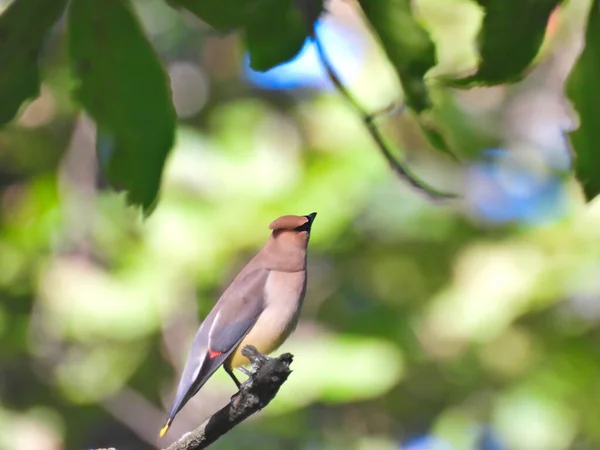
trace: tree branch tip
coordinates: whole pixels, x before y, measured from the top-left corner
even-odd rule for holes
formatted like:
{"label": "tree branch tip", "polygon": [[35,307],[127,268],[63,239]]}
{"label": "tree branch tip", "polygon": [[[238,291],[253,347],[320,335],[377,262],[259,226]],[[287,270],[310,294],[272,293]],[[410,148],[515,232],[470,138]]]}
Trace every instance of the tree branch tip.
{"label": "tree branch tip", "polygon": [[293,359],[293,354],[285,353],[277,357],[269,357],[262,354],[253,346],[247,345],[242,348],[241,353],[249,359],[252,365],[251,374],[247,380],[242,383],[238,392],[232,396],[228,404],[214,414],[201,425],[194,430],[185,434],[177,441],[170,445],[167,450],[199,450],[207,447],[253,414],[265,408],[276,395],[280,388],[287,379],[291,371],[289,367]]}

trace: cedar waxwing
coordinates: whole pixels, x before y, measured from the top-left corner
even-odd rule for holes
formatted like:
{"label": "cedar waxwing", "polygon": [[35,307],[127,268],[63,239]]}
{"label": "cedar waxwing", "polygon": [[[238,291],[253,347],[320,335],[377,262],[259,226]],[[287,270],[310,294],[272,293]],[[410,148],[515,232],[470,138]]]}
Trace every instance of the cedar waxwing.
{"label": "cedar waxwing", "polygon": [[254,345],[260,353],[267,354],[275,350],[283,343],[296,327],[306,288],[306,254],[311,228],[316,212],[305,216],[286,215],[275,220],[269,227],[273,231],[265,246],[241,271],[222,295],[200,326],[196,334],[178,386],[177,392],[165,425],[160,432],[161,437],[166,433],[176,415],[222,364],[239,389],[240,383],[233,373],[233,369],[250,363],[240,352],[245,345]]}

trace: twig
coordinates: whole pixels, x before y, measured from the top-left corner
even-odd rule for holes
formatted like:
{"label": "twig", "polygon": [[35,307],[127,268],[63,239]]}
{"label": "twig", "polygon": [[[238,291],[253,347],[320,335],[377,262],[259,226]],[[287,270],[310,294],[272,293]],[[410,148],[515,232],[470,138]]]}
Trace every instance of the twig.
{"label": "twig", "polygon": [[433,187],[419,179],[405,164],[397,160],[392,154],[387,145],[383,136],[374,122],[377,116],[383,113],[389,113],[398,109],[394,104],[380,113],[371,114],[367,113],[353,97],[337,75],[332,66],[317,35],[316,30],[313,30],[312,35],[321,62],[328,76],[338,91],[342,94],[358,113],[361,117],[366,127],[381,153],[395,173],[415,188],[424,193],[433,199],[449,199],[459,197],[456,194],[444,192]]}
{"label": "twig", "polygon": [[238,393],[232,397],[229,403],[193,431],[184,435],[176,442],[169,446],[166,450],[199,450],[207,447],[244,420],[265,407],[275,396],[282,385],[287,379],[291,371],[289,367],[293,359],[292,355],[288,353],[283,354],[276,358],[269,358],[259,353],[254,346],[249,345],[242,348],[242,354],[252,362],[252,372],[250,378],[242,384]]}

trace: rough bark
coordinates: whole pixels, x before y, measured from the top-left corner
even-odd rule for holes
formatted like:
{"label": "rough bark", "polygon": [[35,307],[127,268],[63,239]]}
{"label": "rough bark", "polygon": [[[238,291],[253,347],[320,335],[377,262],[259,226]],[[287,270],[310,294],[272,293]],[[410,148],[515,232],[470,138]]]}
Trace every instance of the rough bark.
{"label": "rough bark", "polygon": [[184,435],[165,450],[198,450],[207,448],[212,443],[246,419],[266,406],[275,396],[282,385],[287,379],[291,371],[289,367],[293,359],[292,355],[288,353],[283,354],[276,358],[269,358],[259,353],[255,347],[248,345],[241,351],[252,363],[252,372],[248,380],[242,383],[239,392],[232,397],[229,403],[194,430]]}

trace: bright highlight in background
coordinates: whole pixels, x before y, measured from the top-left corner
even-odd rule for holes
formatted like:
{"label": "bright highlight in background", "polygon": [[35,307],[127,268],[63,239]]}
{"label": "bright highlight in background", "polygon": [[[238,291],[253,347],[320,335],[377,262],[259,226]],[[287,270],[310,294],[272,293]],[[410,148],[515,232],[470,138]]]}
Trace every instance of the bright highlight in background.
{"label": "bright highlight in background", "polygon": [[565,213],[566,201],[562,184],[558,176],[550,171],[548,167],[533,167],[515,152],[504,149],[490,149],[485,152],[484,160],[473,165],[469,171],[467,178],[468,187],[467,192],[467,199],[477,216],[492,222],[501,223],[513,221],[534,224],[554,220]]}
{"label": "bright highlight in background", "polygon": [[[283,90],[301,88],[312,88],[322,90],[333,89],[321,64],[314,41],[307,39],[301,50],[294,59],[273,68],[265,72],[256,71],[251,68],[249,54],[245,55],[244,75],[250,82],[263,89],[278,90]],[[364,45],[356,34],[337,24],[327,21],[320,20],[315,26],[316,32],[320,39],[331,62],[338,73],[343,74],[346,82],[350,82],[352,77],[358,72],[364,59]]]}

